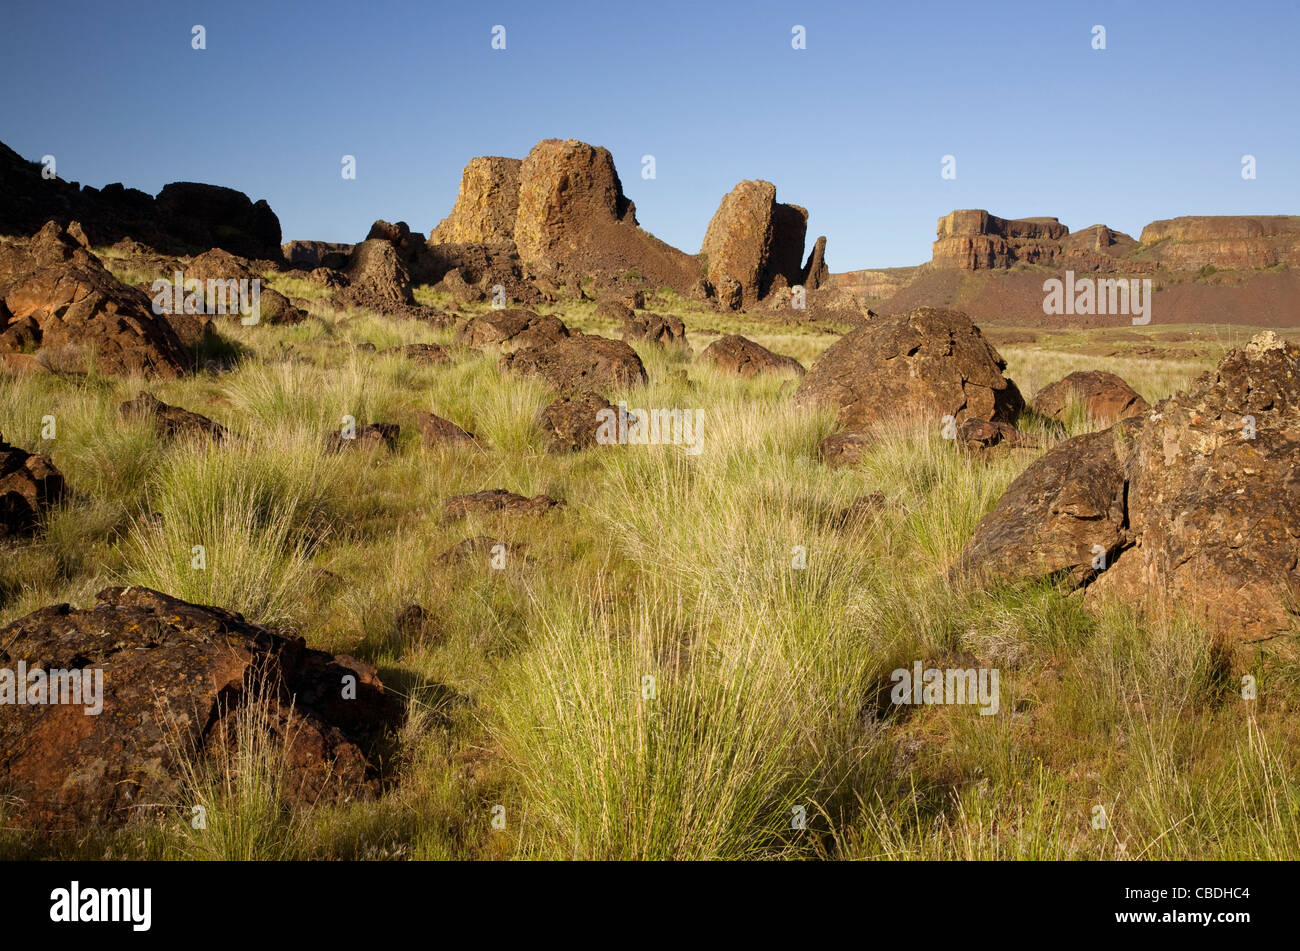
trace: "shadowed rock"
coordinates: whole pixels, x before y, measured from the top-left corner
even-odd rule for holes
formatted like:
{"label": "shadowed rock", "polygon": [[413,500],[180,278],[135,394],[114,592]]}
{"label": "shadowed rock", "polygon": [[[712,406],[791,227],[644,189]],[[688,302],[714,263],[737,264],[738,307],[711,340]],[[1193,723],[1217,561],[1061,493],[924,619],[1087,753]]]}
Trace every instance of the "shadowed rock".
{"label": "shadowed rock", "polygon": [[62,499],[66,491],[64,479],[48,455],[32,454],[5,442],[0,434],[0,538],[26,535],[35,530],[40,518],[49,507]]}
{"label": "shadowed rock", "polygon": [[477,437],[448,420],[429,412],[419,412],[416,416],[416,425],[421,434],[422,445],[429,448],[447,445],[472,445],[477,443]]}
{"label": "shadowed rock", "polygon": [[350,438],[339,431],[332,432],[327,443],[327,451],[336,453],[349,448],[395,450],[400,430],[398,424],[386,423],[373,423],[356,426],[354,435]]}
{"label": "shadowed rock", "polygon": [[151,419],[159,433],[166,438],[182,436],[209,438],[220,443],[230,435],[226,428],[202,415],[164,403],[146,392],[140,392],[136,398],[120,404],[119,411],[124,418],[139,417]]}
{"label": "shadowed rock", "polygon": [[622,324],[622,339],[626,341],[643,341],[660,346],[686,345],[686,329],[682,320],[676,316],[645,313],[624,320]]}
{"label": "shadowed rock", "polygon": [[544,434],[547,451],[558,453],[575,452],[596,445],[596,433],[600,426],[599,412],[614,409],[605,399],[594,393],[587,392],[572,396],[562,397],[545,407],[539,414],[538,425]]}
{"label": "shadowed rock", "polygon": [[[46,703],[8,707],[0,722],[0,780],[22,822],[44,827],[124,822],[135,815],[175,813],[183,787],[182,757],[202,758],[237,743],[233,720],[244,707],[259,706],[266,742],[286,744],[287,796],[296,805],[343,801],[376,793],[379,786],[365,754],[377,737],[401,724],[403,705],[385,689],[373,668],[349,657],[308,649],[302,639],[286,637],[218,608],[192,604],[145,588],[108,588],[100,592],[93,608],[81,610],[62,604],[43,608],[0,629],[0,663],[6,668],[81,670],[89,677],[102,670],[102,712],[88,716],[84,705]],[[355,700],[342,686],[355,684]]]}
{"label": "shadowed rock", "polygon": [[510,349],[549,344],[569,335],[569,329],[557,318],[549,315],[539,316],[531,311],[520,309],[503,309],[472,318],[457,329],[456,340],[461,345],[480,349],[491,347]]}

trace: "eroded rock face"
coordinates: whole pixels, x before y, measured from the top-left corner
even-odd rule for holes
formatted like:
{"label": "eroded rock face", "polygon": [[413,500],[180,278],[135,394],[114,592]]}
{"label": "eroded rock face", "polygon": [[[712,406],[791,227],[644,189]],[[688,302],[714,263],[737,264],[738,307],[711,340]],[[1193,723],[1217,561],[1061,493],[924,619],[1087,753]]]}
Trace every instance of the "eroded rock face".
{"label": "eroded rock face", "polygon": [[[191,604],[145,588],[109,588],[100,592],[92,609],[75,609],[64,603],[41,609],[0,629],[0,666],[12,670],[21,662],[29,668],[102,671],[101,713],[87,716],[85,705],[43,704],[6,707],[0,722],[0,781],[25,823],[41,826],[123,822],[138,814],[173,812],[181,807],[181,756],[203,757],[234,741],[233,720],[246,705],[263,705],[270,741],[287,741],[288,795],[296,803],[334,802],[375,794],[379,786],[365,755],[375,737],[400,725],[404,709],[367,664],[307,648],[303,639],[283,636],[219,608]],[[344,699],[344,677],[355,677],[355,699]]]}
{"label": "eroded rock face", "polygon": [[[708,226],[701,251],[707,257],[708,279],[717,290],[719,300],[729,309],[752,306],[767,295],[777,277],[783,277],[787,285],[797,285],[803,278],[802,256],[808,215],[806,209],[776,202],[776,187],[770,181],[742,181],[723,199]],[[738,293],[731,282],[739,285]]]}
{"label": "eroded rock face", "polygon": [[627,219],[636,222],[631,204],[624,194],[609,150],[573,140],[550,139],[539,142],[520,165],[518,210],[514,238],[520,254],[525,261],[552,266],[560,263],[578,250],[592,226]]}
{"label": "eroded rock face", "polygon": [[732,334],[721,337],[708,346],[699,359],[713,362],[719,369],[749,379],[763,372],[793,372],[801,375],[805,372],[803,366],[793,358],[775,353],[743,336]]}
{"label": "eroded rock face", "polygon": [[[1300,348],[1268,332],[1228,356],[1188,392],[1165,399],[1143,416],[1121,422],[1110,430],[1074,438],[1048,452],[1020,476],[977,529],[962,558],[962,566],[1013,580],[1063,573],[1076,584],[1089,583],[1089,600],[1113,595],[1133,604],[1197,613],[1227,637],[1251,641],[1295,635],[1300,578],[1296,560],[1300,551],[1300,354]],[[1104,570],[1093,566],[1099,550],[1107,555]]]}
{"label": "eroded rock face", "polygon": [[574,394],[584,392],[607,393],[646,383],[648,378],[641,360],[633,348],[625,342],[571,331],[568,336],[547,344],[525,347],[503,355],[501,365],[503,370],[539,377],[560,394]]}
{"label": "eroded rock face", "polygon": [[178,377],[190,369],[190,356],[166,318],[153,312],[151,299],[143,292],[120,283],[61,227],[51,221],[33,238],[0,245],[0,298],[4,305],[0,339],[0,360],[11,369],[83,372],[92,358],[99,372],[111,375],[139,374],[160,377]]}
{"label": "eroded rock face", "polygon": [[451,214],[431,232],[430,241],[437,244],[488,244],[513,242],[518,211],[520,172],[523,160],[493,156],[473,158],[464,169],[456,202]]}
{"label": "eroded rock face", "polygon": [[1227,269],[1266,268],[1281,265],[1292,267],[1300,266],[1300,216],[1190,216],[1151,222],[1142,229],[1140,242],[1164,267],[1194,269],[1208,266]]}
{"label": "eroded rock face", "polygon": [[800,405],[825,405],[837,408],[841,427],[858,430],[900,416],[919,415],[937,424],[949,414],[958,423],[969,418],[998,422],[1013,422],[1025,404],[1015,384],[1004,376],[1005,362],[964,313],[923,307],[909,314],[877,319],[845,336],[827,350],[803,379],[795,398]]}
{"label": "eroded rock face", "polygon": [[1116,374],[1102,371],[1076,371],[1040,390],[1033,400],[1034,409],[1040,414],[1061,421],[1072,401],[1081,404],[1091,417],[1107,423],[1144,414],[1150,407],[1146,400]]}
{"label": "eroded rock face", "polygon": [[49,456],[29,453],[4,441],[0,434],[0,539],[30,534],[36,527],[42,514],[52,505],[62,499],[66,491],[64,479]]}

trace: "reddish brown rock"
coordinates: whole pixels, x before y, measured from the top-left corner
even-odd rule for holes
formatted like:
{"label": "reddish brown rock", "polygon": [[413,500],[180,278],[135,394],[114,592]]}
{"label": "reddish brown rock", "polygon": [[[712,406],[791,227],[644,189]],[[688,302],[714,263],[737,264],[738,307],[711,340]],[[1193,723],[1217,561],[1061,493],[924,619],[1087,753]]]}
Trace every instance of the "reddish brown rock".
{"label": "reddish brown rock", "polygon": [[[190,368],[190,358],[170,324],[152,310],[151,300],[142,292],[122,284],[60,227],[51,221],[35,238],[0,244],[0,299],[4,304],[4,326],[0,326],[0,342],[19,349],[0,353],[0,360],[15,369],[39,368],[83,373],[92,354],[98,371],[112,375],[138,374],[161,377],[178,377]],[[16,323],[15,332],[4,337]]]}
{"label": "reddish brown rock", "polygon": [[887,419],[919,415],[937,424],[947,415],[959,423],[968,418],[1013,423],[1025,404],[1015,384],[1003,376],[1005,362],[964,313],[921,307],[910,314],[880,318],[846,335],[827,350],[803,379],[795,398],[798,405],[826,405],[838,409],[840,425],[847,429],[863,429]]}
{"label": "reddish brown rock", "polygon": [[601,424],[599,413],[615,409],[605,399],[594,393],[586,392],[571,396],[561,397],[544,408],[539,414],[538,425],[544,434],[546,450],[557,453],[575,452],[596,445],[596,434]]}
{"label": "reddish brown rock", "polygon": [[48,455],[29,453],[4,441],[0,434],[0,538],[31,534],[48,508],[62,499],[67,491],[64,479]]}
{"label": "reddish brown rock", "polygon": [[862,455],[876,440],[874,434],[861,431],[833,432],[823,439],[819,445],[819,455],[826,464],[832,468],[857,465]]}
{"label": "reddish brown rock", "polygon": [[1144,414],[1150,407],[1146,400],[1116,374],[1096,370],[1073,372],[1064,378],[1041,389],[1033,399],[1033,407],[1039,414],[1061,421],[1072,403],[1080,403],[1091,417],[1107,424],[1123,419]]}
{"label": "reddish brown rock", "polygon": [[502,370],[539,377],[560,394],[573,394],[588,391],[600,394],[646,383],[647,377],[642,360],[628,343],[572,331],[568,336],[541,345],[524,347],[502,356]]}
{"label": "reddish brown rock", "polygon": [[472,159],[464,169],[456,202],[452,212],[430,233],[430,242],[437,244],[489,244],[515,241],[515,225],[518,212],[521,160],[501,157],[480,157]]}
{"label": "reddish brown rock", "polygon": [[327,452],[339,452],[345,449],[385,449],[393,452],[396,448],[400,428],[397,424],[387,423],[373,423],[362,425],[356,425],[354,434],[347,436],[341,431],[331,432],[327,442]]}
{"label": "reddish brown rock", "polygon": [[1300,580],[1296,554],[1300,531],[1300,391],[1300,348],[1267,332],[1234,351],[1187,392],[1165,399],[1143,416],[1122,421],[1109,430],[1074,438],[1052,449],[1017,478],[975,532],[957,567],[1011,580],[1061,575],[1088,586],[1090,604],[1110,595],[1143,608],[1192,612],[1228,639],[1274,642],[1295,651]]}
{"label": "reddish brown rock", "polygon": [[679,345],[686,345],[686,330],[683,322],[678,316],[643,313],[622,322],[622,339],[626,341],[643,341],[660,346]]}
{"label": "reddish brown rock", "polygon": [[750,307],[767,295],[777,277],[782,277],[788,285],[798,284],[802,278],[802,255],[806,233],[807,211],[801,207],[775,202],[776,188],[770,181],[742,181],[723,199],[708,226],[701,251],[707,261],[708,279],[718,290],[719,301],[734,310],[736,293],[729,281],[740,285],[738,306]]}
{"label": "reddish brown rock", "polygon": [[444,505],[444,521],[449,523],[472,514],[489,515],[534,516],[543,514],[564,503],[545,495],[538,495],[530,498],[501,489],[492,489],[448,498]]}
{"label": "reddish brown rock", "polygon": [[721,370],[750,379],[761,372],[785,372],[804,373],[804,367],[793,358],[775,353],[740,335],[731,334],[719,338],[709,345],[701,355],[700,359],[710,361]]}
{"label": "reddish brown rock", "polygon": [[1021,448],[1038,448],[1042,445],[1037,439],[1022,432],[1009,423],[967,418],[956,427],[955,440],[957,445],[969,451],[977,451],[998,448],[1006,449]]}
{"label": "reddish brown rock", "polygon": [[477,443],[477,437],[448,420],[429,412],[419,412],[416,416],[416,425],[421,434],[422,445],[429,448],[450,445],[472,445]]}
{"label": "reddish brown rock", "polygon": [[1152,222],[1142,229],[1140,240],[1142,247],[1165,267],[1194,270],[1208,266],[1221,269],[1252,269],[1279,266],[1300,267],[1300,216],[1275,215],[1271,216],[1190,216]]}
{"label": "reddish brown rock", "polygon": [[549,345],[570,335],[569,329],[557,318],[549,315],[541,316],[530,311],[519,309],[504,309],[472,318],[457,329],[456,341],[463,346],[480,349],[487,348],[513,349]]}
{"label": "reddish brown rock", "polygon": [[[268,731],[266,741],[284,745],[288,772],[286,793],[293,804],[310,805],[375,795],[379,785],[366,756],[378,737],[400,725],[404,713],[400,701],[385,689],[373,668],[354,659],[309,649],[301,638],[288,638],[222,609],[191,604],[145,588],[109,588],[100,592],[93,608],[81,610],[62,604],[43,608],[0,629],[0,665],[7,669],[26,668],[102,671],[102,712],[88,716],[83,705],[45,703],[9,708],[0,721],[0,780],[10,798],[8,809],[27,826],[70,828],[175,812],[183,786],[182,756],[204,758],[236,744],[235,718],[258,707],[263,715],[249,719]],[[348,681],[355,685],[354,700],[342,689]]]}
{"label": "reddish brown rock", "polygon": [[123,417],[142,417],[151,419],[159,433],[166,438],[183,437],[199,437],[219,442],[229,437],[228,430],[205,416],[164,403],[146,392],[140,392],[135,399],[122,403],[118,410]]}
{"label": "reddish brown rock", "polygon": [[345,272],[353,289],[360,294],[399,304],[414,305],[410,276],[391,242],[383,239],[368,239],[354,248]]}

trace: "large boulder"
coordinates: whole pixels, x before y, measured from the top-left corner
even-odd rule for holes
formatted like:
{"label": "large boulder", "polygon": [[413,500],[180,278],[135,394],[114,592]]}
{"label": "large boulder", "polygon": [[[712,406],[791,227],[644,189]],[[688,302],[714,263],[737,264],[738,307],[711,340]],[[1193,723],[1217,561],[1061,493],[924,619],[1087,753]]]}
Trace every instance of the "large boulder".
{"label": "large boulder", "polygon": [[761,345],[740,335],[730,334],[718,338],[702,352],[700,359],[711,362],[724,372],[735,374],[748,379],[762,372],[792,372],[802,375],[805,371],[803,366],[794,358],[774,353]]}
{"label": "large boulder", "polygon": [[1056,420],[1062,420],[1071,404],[1081,405],[1091,417],[1108,424],[1123,419],[1144,414],[1149,408],[1147,401],[1119,376],[1105,371],[1074,371],[1062,379],[1042,388],[1033,398],[1033,407],[1038,413]]}
{"label": "large boulder", "polygon": [[64,496],[66,489],[64,479],[48,455],[29,453],[4,441],[0,434],[0,539],[30,534],[36,527],[45,511]]}
{"label": "large boulder", "polygon": [[[186,372],[192,361],[166,317],[154,312],[150,298],[141,290],[124,285],[111,275],[96,257],[80,246],[62,227],[51,221],[34,238],[0,244],[0,320],[0,348],[0,364],[16,370],[44,369],[84,373],[92,359],[99,372],[112,375],[138,374],[174,378]],[[21,328],[20,333],[8,333],[14,325]]]}
{"label": "large boulder", "polygon": [[399,304],[414,305],[410,276],[395,247],[390,241],[380,238],[371,238],[355,246],[345,271],[350,283],[350,289],[360,295]]}
{"label": "large boulder", "polygon": [[796,394],[796,402],[804,406],[822,405],[836,408],[842,429],[860,430],[895,417],[919,414],[937,424],[947,415],[959,423],[968,418],[1013,423],[1025,404],[1015,384],[1004,376],[1005,362],[964,313],[922,307],[908,314],[876,320],[848,334],[827,349],[804,378]]}
{"label": "large boulder", "polygon": [[1074,438],[1050,451],[1015,480],[966,545],[959,568],[1011,580],[1059,575],[1088,586],[1089,601],[1113,595],[1135,605],[1193,611],[1226,637],[1259,642],[1297,632],[1300,579],[1296,553],[1300,545],[1300,377],[1300,348],[1266,331],[1226,358],[1190,390],[1162,401],[1142,417],[1122,421],[1110,430]]}
{"label": "large boulder", "polygon": [[285,744],[289,799],[300,804],[334,802],[376,793],[379,785],[365,753],[379,735],[401,724],[403,705],[381,683],[372,667],[351,658],[309,649],[301,638],[286,637],[223,609],[192,604],[146,588],[106,588],[88,610],[61,604],[43,608],[0,629],[0,665],[9,670],[78,671],[87,690],[102,676],[99,694],[78,704],[43,702],[8,707],[0,722],[0,782],[22,822],[38,826],[119,823],[141,814],[173,812],[183,804],[185,758],[200,760],[238,741],[234,719],[255,704],[263,709],[248,720],[266,731],[267,741]]}
{"label": "large boulder", "polygon": [[585,392],[559,398],[540,411],[537,422],[543,434],[547,451],[555,453],[575,452],[595,446],[597,442],[597,434],[602,424],[601,413],[614,411],[614,407],[603,398],[593,392]]}
{"label": "large boulder", "polygon": [[523,309],[505,309],[484,314],[470,319],[457,328],[456,342],[464,346],[480,349],[513,349],[546,345],[568,336],[570,331],[559,318],[549,315],[539,315]]}
{"label": "large boulder", "polygon": [[[797,285],[803,277],[802,259],[808,213],[801,207],[776,202],[776,186],[766,180],[742,181],[723,199],[708,226],[701,251],[707,260],[708,280],[721,292],[732,281],[740,285],[740,306],[750,307],[767,295],[777,277],[782,277],[787,285]],[[729,292],[725,304],[734,304],[734,292]]]}
{"label": "large boulder", "polygon": [[637,352],[627,342],[571,331],[569,335],[543,345],[526,347],[503,355],[501,361],[502,369],[522,374],[538,376],[559,393],[569,395],[584,392],[603,394],[647,382],[647,374]]}
{"label": "large boulder", "polygon": [[[455,209],[431,234],[429,248],[434,258],[445,263],[445,248],[471,248],[514,251],[530,279],[557,287],[593,276],[605,280],[633,272],[653,287],[669,287],[684,293],[699,275],[696,260],[643,231],[636,223],[634,206],[624,194],[609,150],[574,140],[548,139],[538,143],[522,161],[494,157],[475,159],[466,167]],[[528,300],[504,281],[498,279],[513,302]],[[465,267],[459,261],[437,272],[436,281],[450,266]],[[466,275],[466,281],[475,285],[479,279]]]}

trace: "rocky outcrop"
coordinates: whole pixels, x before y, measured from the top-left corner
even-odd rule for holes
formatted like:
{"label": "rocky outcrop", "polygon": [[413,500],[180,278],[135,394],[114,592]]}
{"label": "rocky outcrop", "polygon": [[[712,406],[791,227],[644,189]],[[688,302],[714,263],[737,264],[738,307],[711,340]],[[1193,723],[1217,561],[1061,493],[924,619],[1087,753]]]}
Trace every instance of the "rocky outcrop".
{"label": "rocky outcrop", "polygon": [[1092,418],[1109,424],[1121,419],[1141,415],[1149,409],[1148,402],[1117,374],[1094,370],[1073,372],[1062,379],[1044,387],[1034,396],[1033,405],[1036,412],[1059,421],[1064,419],[1070,404],[1080,404]]}
{"label": "rocky outcrop", "polygon": [[522,161],[499,158],[474,159],[465,170],[455,209],[430,235],[430,248],[436,257],[442,246],[479,247],[513,247],[529,278],[557,286],[594,276],[601,282],[632,271],[654,286],[668,286],[684,293],[699,274],[695,260],[641,230],[636,222],[634,206],[626,197],[609,151],[574,140],[548,139],[538,143]]}
{"label": "rocky outcrop", "polygon": [[236,718],[259,707],[261,715],[248,717],[270,744],[283,744],[289,800],[302,806],[375,795],[379,784],[366,756],[378,736],[399,726],[404,710],[368,664],[308,648],[301,638],[287,637],[222,609],[192,604],[146,588],[106,588],[88,610],[61,604],[39,609],[0,630],[0,665],[7,669],[78,670],[87,678],[102,677],[101,709],[88,715],[88,704],[42,703],[8,707],[0,722],[0,780],[15,815],[26,824],[45,827],[125,822],[134,816],[173,813],[182,801],[186,757],[197,761],[232,748],[240,733],[234,725]]}
{"label": "rocky outcrop", "polygon": [[[778,276],[788,285],[798,284],[803,278],[802,259],[808,213],[801,207],[776,202],[776,186],[769,182],[755,180],[741,182],[723,198],[707,229],[701,251],[707,263],[708,280],[719,290],[719,298],[729,306],[735,302],[736,294],[730,282],[739,284],[739,307],[752,306],[769,293]],[[724,296],[723,287],[730,289]]]}
{"label": "rocky outcrop", "polygon": [[64,479],[49,456],[29,453],[4,441],[0,434],[0,539],[31,534],[48,508],[62,499],[66,491]]}
{"label": "rocky outcrop", "polygon": [[291,266],[309,270],[321,267],[340,269],[345,267],[355,245],[331,242],[294,240],[284,243],[281,248],[285,262]]}
{"label": "rocky outcrop", "polygon": [[382,238],[373,238],[362,242],[354,248],[345,272],[349,280],[351,290],[366,297],[399,304],[414,305],[410,275],[392,243]]}
{"label": "rocky outcrop", "polygon": [[1145,415],[1118,423],[1113,429],[1074,438],[1049,451],[1017,478],[975,531],[957,569],[1012,580],[1057,576],[1087,587],[1089,601],[1112,596],[1141,607],[1194,613],[1227,638],[1250,641],[1295,638],[1300,600],[1300,574],[1296,556],[1300,538],[1300,392],[1300,348],[1267,331],[1227,357],[1191,389],[1160,402]]}
{"label": "rocky outcrop", "polygon": [[1220,269],[1252,269],[1279,266],[1300,267],[1300,216],[1270,216],[1191,216],[1155,221],[1143,228],[1140,239],[1142,247],[1165,268],[1195,269],[1209,266]]}
{"label": "rocky outcrop", "polygon": [[937,426],[948,415],[958,424],[967,418],[1013,423],[1025,404],[1015,384],[1003,375],[1006,363],[964,313],[921,307],[909,314],[876,319],[830,346],[804,378],[796,394],[796,403],[807,406],[822,405],[836,408],[842,429],[860,430],[887,419],[918,414]]}
{"label": "rocky outcrop", "polygon": [[160,377],[177,377],[188,370],[191,359],[168,320],[152,310],[152,302],[144,292],[116,281],[95,256],[84,249],[60,226],[51,221],[34,238],[0,244],[0,320],[0,363],[14,370],[50,370],[60,372],[84,372],[92,360],[99,371],[111,375],[139,374]]}
{"label": "rocky outcrop", "polygon": [[650,313],[644,313],[622,320],[622,339],[626,341],[642,341],[659,346],[686,345],[686,329],[683,321],[675,315],[661,315]]}
{"label": "rocky outcrop", "polygon": [[1043,260],[1053,260],[1059,252],[1059,243],[1070,231],[1055,218],[1005,219],[990,214],[983,210],[957,210],[939,219],[932,255],[932,266],[972,270],[1005,268],[1017,263],[1033,264]]}
{"label": "rocky outcrop", "polygon": [[43,177],[40,163],[26,161],[0,142],[0,234],[32,235],[52,219],[64,226],[77,220],[94,246],[108,245],[130,236],[168,254],[188,254],[216,246],[250,258],[280,260],[280,222],[265,201],[253,202],[241,192],[219,186],[185,182],[170,183],[155,197],[117,183],[100,189]]}
{"label": "rocky outcrop", "polygon": [[518,212],[520,173],[523,160],[500,157],[478,157],[471,160],[464,169],[456,202],[452,212],[430,233],[430,242],[437,244],[487,244],[514,243]]}
{"label": "rocky outcrop", "polygon": [[515,349],[548,345],[568,336],[570,332],[563,322],[551,315],[544,316],[522,309],[507,309],[491,312],[470,319],[457,328],[456,342],[464,346],[479,349]]}
{"label": "rocky outcrop", "polygon": [[808,261],[803,270],[800,282],[807,291],[814,291],[828,284],[830,275],[825,259],[826,237],[821,235],[816,240]]}

